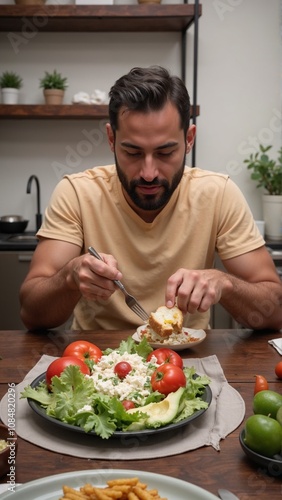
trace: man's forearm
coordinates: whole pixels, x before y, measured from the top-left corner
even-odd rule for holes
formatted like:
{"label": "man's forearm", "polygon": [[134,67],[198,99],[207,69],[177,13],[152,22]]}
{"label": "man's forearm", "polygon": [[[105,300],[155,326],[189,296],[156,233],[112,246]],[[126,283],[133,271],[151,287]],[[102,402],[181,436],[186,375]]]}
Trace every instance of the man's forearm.
{"label": "man's forearm", "polygon": [[232,316],[237,322],[249,328],[256,329],[270,328],[277,329],[282,328],[282,284],[271,282],[249,283],[233,276],[229,276],[233,285],[233,291],[223,294],[220,303]]}
{"label": "man's forearm", "polygon": [[22,321],[29,330],[53,328],[58,326],[65,322],[71,315],[75,306],[80,299],[81,295],[78,289],[72,289],[68,286],[64,268],[51,277],[40,277],[32,278],[24,283],[20,291],[21,313]]}

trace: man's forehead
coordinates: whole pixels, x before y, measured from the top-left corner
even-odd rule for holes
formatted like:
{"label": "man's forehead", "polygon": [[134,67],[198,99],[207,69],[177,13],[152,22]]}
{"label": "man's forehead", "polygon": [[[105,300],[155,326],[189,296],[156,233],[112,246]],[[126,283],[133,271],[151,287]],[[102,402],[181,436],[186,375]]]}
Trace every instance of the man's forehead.
{"label": "man's forehead", "polygon": [[[155,134],[176,134],[183,130],[181,118],[176,107],[168,105],[159,110],[149,110],[144,111],[140,110],[132,110],[125,107],[121,108],[118,116],[117,131],[128,133],[130,137],[136,133],[137,134],[141,133],[146,135]],[[167,142],[168,138],[164,141]]]}

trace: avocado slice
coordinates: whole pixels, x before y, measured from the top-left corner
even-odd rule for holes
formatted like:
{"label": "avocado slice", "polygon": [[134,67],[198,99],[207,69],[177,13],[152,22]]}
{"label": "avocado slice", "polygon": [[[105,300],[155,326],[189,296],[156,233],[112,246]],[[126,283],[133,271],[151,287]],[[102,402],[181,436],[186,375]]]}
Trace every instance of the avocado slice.
{"label": "avocado slice", "polygon": [[136,413],[134,412],[144,413],[144,421],[143,419],[130,425],[127,430],[132,430],[135,426],[139,429],[145,428],[152,427],[156,428],[167,424],[171,422],[177,415],[182,409],[181,400],[183,394],[186,388],[180,387],[177,391],[169,394],[166,398],[159,402],[155,403],[151,403],[142,407],[135,408],[128,410],[128,413]]}

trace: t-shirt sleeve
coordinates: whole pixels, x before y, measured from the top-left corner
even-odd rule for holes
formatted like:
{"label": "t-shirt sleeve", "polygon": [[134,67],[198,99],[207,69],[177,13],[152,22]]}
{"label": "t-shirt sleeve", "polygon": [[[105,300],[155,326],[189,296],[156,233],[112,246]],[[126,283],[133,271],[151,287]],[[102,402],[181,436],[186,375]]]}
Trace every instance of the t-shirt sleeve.
{"label": "t-shirt sleeve", "polygon": [[55,188],[52,195],[48,206],[45,212],[43,223],[37,234],[40,237],[55,239],[73,243],[82,247],[83,245],[83,233],[81,221],[80,206],[78,198],[74,186],[66,176],[58,184]]}
{"label": "t-shirt sleeve", "polygon": [[217,250],[220,257],[223,260],[235,257],[256,249],[266,244],[256,225],[249,206],[238,186],[230,179],[227,179],[225,188],[221,202],[219,217],[219,223],[217,237]]}

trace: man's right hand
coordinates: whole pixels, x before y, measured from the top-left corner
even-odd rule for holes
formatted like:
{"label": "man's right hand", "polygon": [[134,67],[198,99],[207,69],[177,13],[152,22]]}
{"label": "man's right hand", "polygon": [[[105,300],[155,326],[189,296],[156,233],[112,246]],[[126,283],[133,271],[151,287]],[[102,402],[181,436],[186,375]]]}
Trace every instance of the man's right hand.
{"label": "man's right hand", "polygon": [[107,300],[113,294],[116,289],[116,285],[114,284],[114,280],[122,280],[122,273],[117,268],[117,260],[111,255],[101,254],[103,261],[97,259],[91,255],[86,254],[72,260],[69,264],[70,268],[69,275],[67,278],[68,283],[71,289],[73,284],[75,288],[79,290],[82,296],[89,300],[95,300],[100,299]]}
{"label": "man's right hand", "polygon": [[37,329],[45,329],[57,327],[64,323],[71,315],[76,305],[82,296],[88,300],[107,299],[117,290],[113,280],[122,278],[122,274],[117,270],[117,263],[114,257],[110,255],[102,254],[103,262],[88,254],[81,255],[81,248],[77,245],[59,240],[41,239],[33,255],[29,272],[20,288],[21,318],[26,327],[32,330]]}

